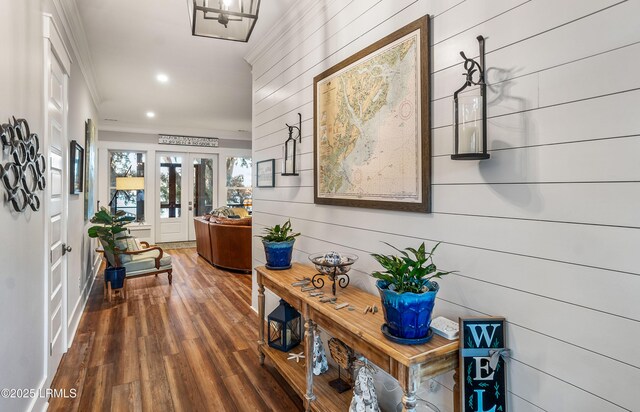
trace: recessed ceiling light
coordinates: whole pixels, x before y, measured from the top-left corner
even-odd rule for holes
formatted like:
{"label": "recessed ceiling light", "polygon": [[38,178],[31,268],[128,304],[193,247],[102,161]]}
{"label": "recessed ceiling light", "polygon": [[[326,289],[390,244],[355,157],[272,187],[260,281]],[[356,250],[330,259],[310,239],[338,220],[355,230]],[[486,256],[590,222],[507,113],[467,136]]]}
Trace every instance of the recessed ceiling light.
{"label": "recessed ceiling light", "polygon": [[157,81],[161,83],[166,83],[170,80],[169,79],[168,75],[161,73],[156,76]]}
{"label": "recessed ceiling light", "polygon": [[147,117],[150,118],[154,118],[155,116],[155,112],[151,111],[148,111],[146,114]]}

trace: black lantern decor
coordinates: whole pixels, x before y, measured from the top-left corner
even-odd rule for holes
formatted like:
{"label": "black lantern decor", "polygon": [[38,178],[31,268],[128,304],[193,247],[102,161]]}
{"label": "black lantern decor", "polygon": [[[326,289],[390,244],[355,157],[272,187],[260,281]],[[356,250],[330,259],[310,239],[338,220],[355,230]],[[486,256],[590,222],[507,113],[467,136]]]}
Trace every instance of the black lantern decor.
{"label": "black lantern decor", "polygon": [[302,336],[302,322],[300,313],[297,311],[285,301],[281,298],[279,306],[268,316],[268,343],[270,347],[286,352],[300,344]]}
{"label": "black lantern decor", "polygon": [[[485,57],[484,36],[478,36],[480,55],[480,65],[475,60],[467,58],[462,50],[460,54],[464,60],[464,67],[467,72],[465,82],[462,87],[454,93],[454,115],[455,151],[451,158],[455,160],[478,160],[487,159],[491,156],[487,152],[487,112],[485,72]],[[460,92],[471,86],[479,86],[479,94],[472,92],[459,96]]]}
{"label": "black lantern decor", "polygon": [[[299,117],[299,126],[293,126],[286,124],[288,128],[288,138],[285,142],[284,146],[283,163],[281,176],[297,176],[298,167],[296,159],[297,151],[297,143],[301,141],[301,113],[298,113]],[[293,131],[297,129],[298,136],[294,138]]]}

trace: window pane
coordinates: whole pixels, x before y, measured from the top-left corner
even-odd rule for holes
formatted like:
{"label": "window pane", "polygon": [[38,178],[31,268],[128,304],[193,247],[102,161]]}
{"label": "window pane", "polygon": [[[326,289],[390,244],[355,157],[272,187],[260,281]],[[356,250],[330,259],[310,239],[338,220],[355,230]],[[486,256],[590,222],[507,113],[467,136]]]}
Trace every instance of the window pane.
{"label": "window pane", "polygon": [[252,160],[248,157],[228,157],[226,163],[227,176],[226,185],[228,187],[252,187]]}
{"label": "window pane", "polygon": [[227,174],[226,178],[227,194],[227,205],[233,207],[244,207],[251,213],[252,199],[252,160],[248,157],[228,157],[226,160],[226,166]]}
{"label": "window pane", "polygon": [[116,191],[116,177],[144,177],[145,159],[145,153],[140,152],[113,151],[109,152],[110,168],[109,179],[111,203],[110,201],[111,212],[114,213],[120,209],[135,217],[137,221],[144,221],[144,189],[136,190],[119,191],[115,197]]}
{"label": "window pane", "polygon": [[252,193],[252,189],[234,188],[230,189],[227,189],[227,205],[231,207],[247,207],[251,205]]}

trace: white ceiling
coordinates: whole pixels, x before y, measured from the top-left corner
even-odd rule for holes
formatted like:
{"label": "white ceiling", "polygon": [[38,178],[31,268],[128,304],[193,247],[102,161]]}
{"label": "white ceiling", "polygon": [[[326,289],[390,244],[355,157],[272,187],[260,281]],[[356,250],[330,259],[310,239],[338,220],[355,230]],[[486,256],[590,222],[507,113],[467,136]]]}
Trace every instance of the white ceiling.
{"label": "white ceiling", "polygon": [[[75,0],[90,49],[90,57],[99,96],[100,129],[106,130],[139,131],[150,133],[168,133],[190,135],[217,135],[222,130],[227,137],[250,138],[249,134],[237,131],[251,131],[251,68],[244,58],[251,44],[264,37],[295,0],[262,0],[259,17],[249,43],[233,42],[192,36],[186,0]],[[155,78],[158,73],[169,75],[169,83],[161,84]],[[155,111],[156,117],[151,119],[146,116],[147,111]]]}

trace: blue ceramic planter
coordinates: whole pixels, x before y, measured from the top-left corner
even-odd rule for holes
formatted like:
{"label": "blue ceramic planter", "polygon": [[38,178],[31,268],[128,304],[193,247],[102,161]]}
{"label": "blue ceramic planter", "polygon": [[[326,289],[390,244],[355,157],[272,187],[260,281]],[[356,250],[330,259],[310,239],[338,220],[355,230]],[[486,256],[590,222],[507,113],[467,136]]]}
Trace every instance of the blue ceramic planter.
{"label": "blue ceramic planter", "polygon": [[434,282],[436,290],[419,294],[407,292],[401,294],[387,289],[387,282],[381,280],[377,280],[376,285],[381,297],[384,314],[389,333],[394,336],[405,339],[418,339],[426,337],[429,332],[431,320],[431,316],[439,286]]}
{"label": "blue ceramic planter", "polygon": [[280,242],[271,242],[263,240],[264,250],[265,248],[266,266],[270,269],[281,270],[291,268],[292,251],[295,240]]}
{"label": "blue ceramic planter", "polygon": [[109,267],[105,269],[104,279],[105,277],[105,283],[110,281],[112,289],[117,289],[123,287],[124,281],[126,274],[126,269],[123,267]]}

